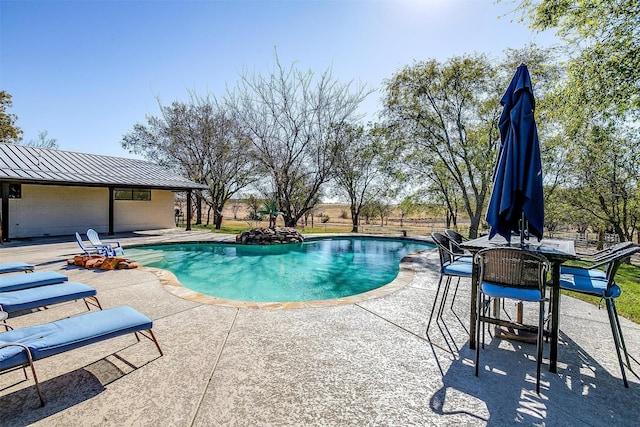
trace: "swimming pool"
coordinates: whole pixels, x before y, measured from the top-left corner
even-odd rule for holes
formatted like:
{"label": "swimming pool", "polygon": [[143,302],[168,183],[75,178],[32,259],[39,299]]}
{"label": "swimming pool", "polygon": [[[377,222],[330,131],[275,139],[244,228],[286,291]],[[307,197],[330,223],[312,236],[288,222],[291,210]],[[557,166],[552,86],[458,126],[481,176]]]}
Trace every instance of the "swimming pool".
{"label": "swimming pool", "polygon": [[184,287],[202,294],[225,299],[258,302],[285,301],[294,302],[334,299],[363,293],[390,283],[398,275],[400,260],[407,254],[434,248],[431,243],[402,239],[349,237],[311,240],[298,244],[260,246],[217,243],[184,243],[139,247],[127,249],[127,255],[142,265],[172,271]]}

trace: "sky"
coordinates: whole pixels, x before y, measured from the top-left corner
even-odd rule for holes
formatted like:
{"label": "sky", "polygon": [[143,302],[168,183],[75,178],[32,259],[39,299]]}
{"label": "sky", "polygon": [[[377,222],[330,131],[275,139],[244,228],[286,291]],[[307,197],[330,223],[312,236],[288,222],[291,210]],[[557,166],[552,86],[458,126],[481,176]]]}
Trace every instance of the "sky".
{"label": "sky", "polygon": [[268,74],[273,67],[275,50],[282,64],[320,73],[330,68],[334,77],[342,83],[363,84],[375,91],[363,102],[360,111],[365,120],[376,120],[384,81],[404,67],[419,61],[434,59],[443,62],[452,57],[479,52],[499,59],[507,48],[521,48],[530,43],[545,47],[558,43],[552,33],[535,33],[510,12],[515,8],[511,0],[496,3],[492,0],[234,0],[0,0],[0,89],[12,95],[13,106],[6,112],[16,114],[25,141],[35,140],[43,130],[64,150],[136,158],[121,146],[122,136],[130,131],[136,123],[145,123],[147,115],[159,115],[159,101],[166,106],[174,101],[188,101],[190,92],[222,98],[227,89],[235,86],[243,73]]}

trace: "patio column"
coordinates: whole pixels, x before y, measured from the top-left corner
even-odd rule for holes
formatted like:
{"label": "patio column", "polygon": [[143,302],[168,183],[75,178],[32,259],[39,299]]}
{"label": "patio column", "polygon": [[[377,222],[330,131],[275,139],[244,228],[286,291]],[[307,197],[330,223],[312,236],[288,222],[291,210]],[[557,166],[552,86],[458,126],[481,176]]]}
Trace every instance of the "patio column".
{"label": "patio column", "polygon": [[0,223],[1,229],[0,238],[4,241],[9,241],[9,182],[0,182],[1,191],[0,189],[2,202],[1,205],[1,225]]}
{"label": "patio column", "polygon": [[108,187],[109,191],[109,203],[108,224],[108,235],[114,235],[114,188],[115,187],[112,186]]}
{"label": "patio column", "polygon": [[186,221],[186,227],[185,231],[190,231],[191,229],[192,204],[192,192],[191,190],[187,190],[186,205],[187,203]]}

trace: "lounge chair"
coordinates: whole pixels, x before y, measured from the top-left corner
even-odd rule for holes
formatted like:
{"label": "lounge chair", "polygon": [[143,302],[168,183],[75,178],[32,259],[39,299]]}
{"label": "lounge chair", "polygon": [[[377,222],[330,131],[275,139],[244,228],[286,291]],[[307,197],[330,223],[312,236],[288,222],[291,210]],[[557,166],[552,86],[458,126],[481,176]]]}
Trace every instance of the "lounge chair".
{"label": "lounge chair", "polygon": [[97,248],[104,248],[109,256],[124,255],[124,251],[119,241],[107,242],[102,242],[97,232],[92,229],[87,230],[87,237],[92,245]]}
{"label": "lounge chair", "polygon": [[37,392],[42,406],[44,406],[44,397],[39,385],[33,362],[54,355],[125,334],[134,333],[139,342],[139,333],[154,342],[162,357],[163,353],[151,329],[153,324],[151,319],[128,306],[122,306],[115,308],[98,311],[94,311],[48,323],[7,331],[0,334],[0,371],[29,366],[32,372]]}
{"label": "lounge chair", "polygon": [[83,242],[81,237],[77,231],[75,234],[77,243],[84,254],[89,255],[108,255],[107,250],[107,249],[103,247],[97,248],[99,247],[89,247],[85,246]]}
{"label": "lounge chair", "polygon": [[0,274],[15,272],[33,272],[36,266],[22,262],[11,262],[9,263],[0,263]]}
{"label": "lounge chair", "polygon": [[29,274],[19,275],[11,275],[4,277],[0,277],[0,292],[5,292],[47,285],[61,283],[68,281],[68,277],[60,273],[52,271],[40,271]]}
{"label": "lounge chair", "polygon": [[62,283],[43,286],[6,292],[0,292],[0,310],[9,313],[24,310],[42,307],[58,303],[76,300],[83,299],[88,310],[90,310],[90,304],[101,309],[100,304],[96,296],[97,291],[93,288],[84,284],[76,282],[70,283]]}

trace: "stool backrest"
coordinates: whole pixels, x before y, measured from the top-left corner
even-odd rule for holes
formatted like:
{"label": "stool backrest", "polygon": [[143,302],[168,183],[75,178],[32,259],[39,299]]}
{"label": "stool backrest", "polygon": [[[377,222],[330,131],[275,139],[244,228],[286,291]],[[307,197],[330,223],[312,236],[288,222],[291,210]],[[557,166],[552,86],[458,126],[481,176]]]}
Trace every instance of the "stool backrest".
{"label": "stool backrest", "polygon": [[479,251],[474,258],[474,262],[478,263],[480,268],[480,283],[486,282],[507,287],[520,288],[539,289],[543,291],[546,284],[547,273],[549,270],[549,262],[544,256],[530,252],[517,248],[506,247],[504,248],[489,248]]}

